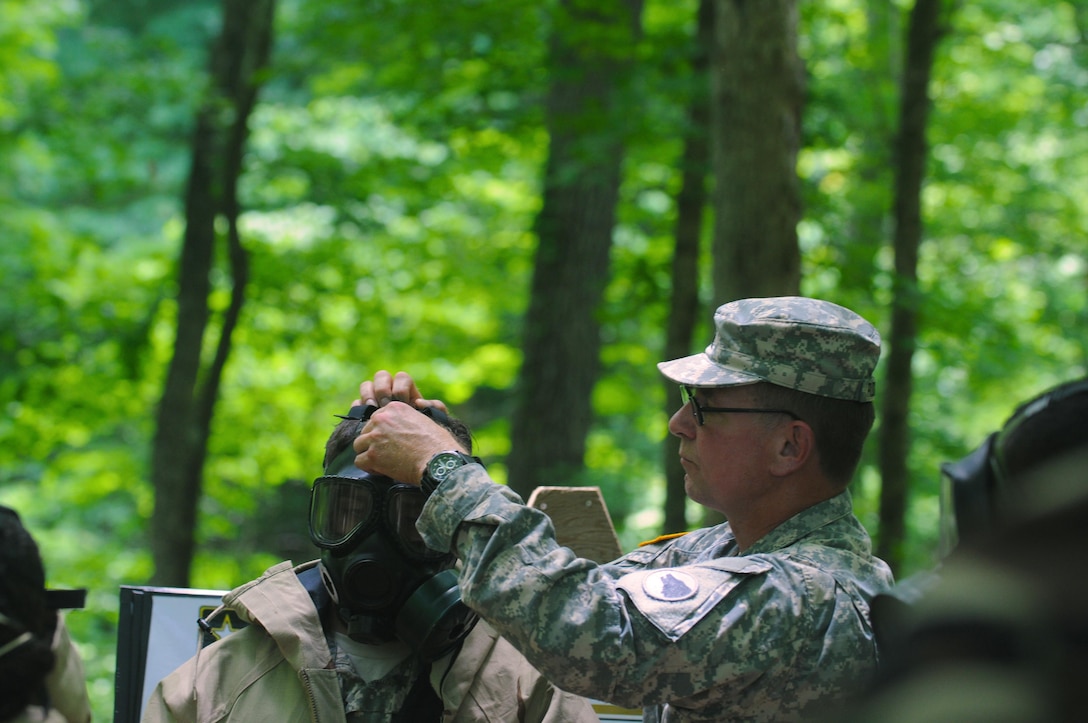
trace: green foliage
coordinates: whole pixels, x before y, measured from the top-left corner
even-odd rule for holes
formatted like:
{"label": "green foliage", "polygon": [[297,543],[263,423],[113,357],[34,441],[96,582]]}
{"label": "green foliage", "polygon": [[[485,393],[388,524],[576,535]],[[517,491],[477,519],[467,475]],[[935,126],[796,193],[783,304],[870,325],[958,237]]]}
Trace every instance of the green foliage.
{"label": "green foliage", "polygon": [[[960,458],[1007,418],[1019,402],[1088,370],[1085,293],[1085,187],[1074,180],[1085,177],[1085,104],[1088,100],[1088,70],[1083,42],[1077,38],[1073,3],[1032,4],[1031,20],[1013,21],[1006,2],[961,4],[939,49],[932,90],[934,104],[928,134],[931,156],[925,193],[925,232],[918,272],[923,304],[912,400],[912,507],[908,514],[908,560],[911,570],[931,564],[935,552],[937,491],[940,461]],[[806,115],[806,124],[816,141],[804,151],[800,166],[809,183],[809,213],[800,231],[805,251],[805,293],[829,297],[861,311],[883,329],[892,285],[891,271],[888,173],[854,150],[890,142],[886,115],[871,112],[886,105],[885,90],[846,81],[839,73],[811,79],[817,97],[841,94],[834,106]],[[865,62],[841,66],[844,50],[873,42],[866,27],[844,21],[834,34],[810,36],[808,54],[851,77]],[[868,450],[855,492],[861,510],[875,510],[879,486],[875,470],[875,450]],[[856,3],[837,3],[839,13],[861,13]],[[892,19],[892,27],[905,28],[905,16]],[[820,40],[834,39],[834,44],[821,49]],[[850,280],[867,277],[862,286]]]}
{"label": "green foliage", "polygon": [[[548,138],[540,123],[550,2],[283,1],[278,9],[275,66],[252,122],[243,188],[243,239],[252,256],[252,276],[216,413],[205,478],[193,585],[222,589],[249,579],[280,558],[311,555],[302,512],[327,436],[365,378],[380,369],[410,369],[427,395],[443,398],[474,428],[477,450],[501,480],[535,240],[531,232]],[[97,720],[111,717],[118,585],[144,583],[151,572],[146,525],[152,506],[147,467],[153,420],[173,339],[173,288],[193,117],[219,12],[215,3],[0,3],[0,406],[0,502],[18,507],[43,546],[51,585],[89,587],[89,607],[68,617],[87,663]],[[1023,399],[1085,371],[1088,351],[1084,240],[1088,167],[1088,58],[1072,3],[986,1],[960,5],[936,61],[920,283],[924,302],[914,380],[908,556],[911,570],[929,565],[935,552],[938,466],[969,451]],[[657,533],[663,499],[661,387],[655,365],[664,342],[680,145],[686,102],[705,88],[687,68],[696,2],[646,0],[635,94],[643,111],[632,119],[603,322],[602,375],[592,396],[597,417],[580,483],[601,486],[625,549]],[[805,188],[804,291],[855,307],[885,331],[892,279],[889,256],[892,146],[907,3],[802,2],[801,48],[809,70],[804,143],[798,166]],[[868,448],[854,489],[857,512],[875,532],[880,485],[874,450]],[[216,275],[213,308],[222,311],[229,288]],[[697,350],[710,339],[708,308],[697,333]]]}

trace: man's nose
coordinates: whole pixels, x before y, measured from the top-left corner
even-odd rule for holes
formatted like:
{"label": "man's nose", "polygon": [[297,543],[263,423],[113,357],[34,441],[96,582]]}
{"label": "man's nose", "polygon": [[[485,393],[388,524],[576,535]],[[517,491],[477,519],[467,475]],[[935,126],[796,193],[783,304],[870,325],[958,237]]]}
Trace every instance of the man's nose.
{"label": "man's nose", "polygon": [[695,434],[695,420],[689,409],[689,404],[684,404],[671,416],[668,425],[669,432],[678,437],[684,437],[693,438]]}

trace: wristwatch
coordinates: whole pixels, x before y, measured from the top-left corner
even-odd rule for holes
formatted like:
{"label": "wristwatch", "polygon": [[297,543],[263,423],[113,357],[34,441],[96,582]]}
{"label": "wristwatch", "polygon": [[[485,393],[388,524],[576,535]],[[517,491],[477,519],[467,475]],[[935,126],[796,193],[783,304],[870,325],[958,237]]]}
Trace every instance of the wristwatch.
{"label": "wristwatch", "polygon": [[454,470],[467,464],[477,463],[482,464],[480,458],[468,455],[459,451],[443,451],[434,455],[428,463],[420,483],[421,489],[429,496],[438,486],[442,482],[450,476]]}

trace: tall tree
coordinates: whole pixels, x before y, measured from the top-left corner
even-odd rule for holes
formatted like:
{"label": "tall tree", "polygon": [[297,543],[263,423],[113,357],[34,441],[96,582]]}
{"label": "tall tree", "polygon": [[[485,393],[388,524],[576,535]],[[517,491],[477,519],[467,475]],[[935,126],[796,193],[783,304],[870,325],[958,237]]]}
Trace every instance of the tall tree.
{"label": "tall tree", "polygon": [[804,89],[803,65],[798,53],[796,0],[717,0],[712,68],[713,96],[712,112],[715,180],[713,203],[716,215],[714,229],[714,291],[718,304],[738,298],[795,294],[800,288],[800,253],[797,241],[797,224],[801,217],[801,198],[796,166],[801,137],[801,117]]}
{"label": "tall tree", "polygon": [[[674,359],[691,353],[692,338],[699,312],[698,264],[703,216],[707,203],[707,181],[710,170],[710,142],[709,131],[710,99],[708,74],[710,50],[713,38],[714,0],[699,0],[691,65],[694,88],[687,109],[687,124],[681,158],[681,186],[676,199],[677,215],[674,233],[675,244],[671,271],[672,289],[663,358]],[[669,533],[687,530],[684,471],[678,463],[679,439],[669,434],[663,446],[666,483],[665,517],[663,532]],[[675,384],[665,379],[665,405],[666,419],[674,412],[678,402]]]}
{"label": "tall tree", "polygon": [[[248,256],[241,243],[238,227],[239,206],[237,191],[251,111],[255,104],[272,48],[274,0],[222,0],[223,26],[212,52],[208,93],[198,114],[193,139],[190,174],[185,199],[186,225],[178,267],[177,296],[177,327],[174,348],[157,413],[157,425],[153,441],[151,476],[155,494],[150,537],[155,569],[151,582],[161,585],[187,586],[195,544],[196,515],[201,494],[206,449],[221,378],[231,347],[231,337],[243,304],[248,273]],[[205,362],[204,348],[210,321],[209,295],[213,292],[211,278],[220,237],[216,224],[222,217],[229,268],[225,274],[231,281],[230,301],[218,325],[218,341],[209,361]]]}
{"label": "tall tree", "polygon": [[857,179],[850,190],[851,212],[846,233],[842,238],[838,256],[842,296],[854,294],[864,299],[872,299],[877,255],[888,235],[891,191],[891,156],[895,126],[896,81],[902,60],[899,13],[892,3],[881,0],[866,0],[864,5],[866,19],[865,52],[862,60],[851,62],[850,73],[854,82],[841,84],[839,92],[842,101],[852,98],[858,101],[851,110],[842,109],[846,117],[838,119],[856,133],[861,149],[854,174]]}
{"label": "tall tree", "polygon": [[922,235],[921,196],[927,158],[926,126],[930,110],[929,85],[936,48],[942,32],[941,16],[943,0],[917,0],[911,12],[901,90],[898,133],[895,145],[894,215],[894,284],[885,387],[879,433],[879,452],[882,484],[878,554],[897,570],[902,562],[909,475],[907,461],[910,448],[909,417],[912,388],[912,364],[918,332],[918,253]]}
{"label": "tall tree", "polygon": [[583,468],[586,439],[592,419],[591,396],[599,371],[600,329],[598,310],[609,275],[611,243],[624,149],[625,130],[631,116],[625,103],[641,22],[641,0],[562,0],[557,7],[549,45],[549,88],[545,102],[545,115],[550,144],[543,185],[543,203],[534,225],[538,240],[529,307],[525,320],[522,363],[511,427],[511,451],[507,461],[511,487],[526,497],[537,485],[571,480]]}

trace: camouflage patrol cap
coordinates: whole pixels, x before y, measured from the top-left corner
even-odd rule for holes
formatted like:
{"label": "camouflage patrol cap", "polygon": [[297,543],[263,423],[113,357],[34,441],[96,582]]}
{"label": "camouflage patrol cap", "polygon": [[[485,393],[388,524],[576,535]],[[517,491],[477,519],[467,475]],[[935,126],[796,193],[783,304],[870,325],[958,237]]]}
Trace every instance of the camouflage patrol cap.
{"label": "camouflage patrol cap", "polygon": [[679,384],[706,388],[745,385],[762,381],[821,396],[864,402],[872,401],[875,394],[873,375],[880,353],[880,336],[876,329],[858,314],[831,302],[803,297],[746,298],[721,305],[714,314],[716,333],[713,343],[703,353],[659,363],[658,368],[669,379]]}

